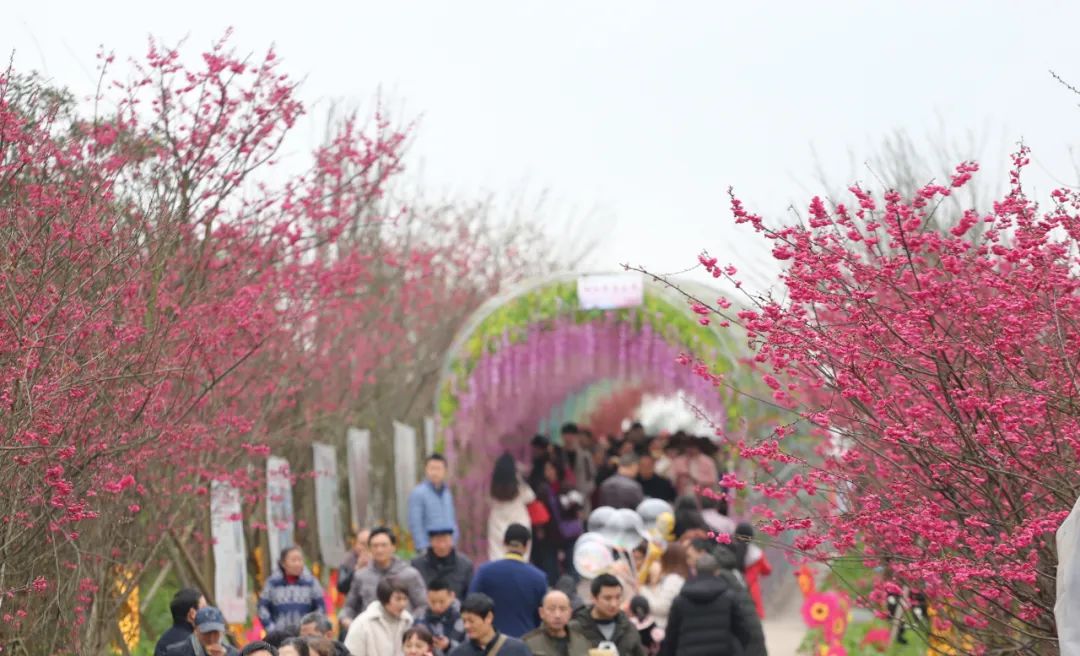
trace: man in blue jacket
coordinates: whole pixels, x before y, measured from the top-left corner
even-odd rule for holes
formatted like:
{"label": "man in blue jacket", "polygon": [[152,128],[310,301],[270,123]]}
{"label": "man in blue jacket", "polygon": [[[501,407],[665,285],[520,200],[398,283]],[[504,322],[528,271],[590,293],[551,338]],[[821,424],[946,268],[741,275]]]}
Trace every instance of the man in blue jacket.
{"label": "man in blue jacket", "polygon": [[452,528],[454,544],[458,541],[459,534],[452,493],[446,484],[448,466],[445,457],[436,453],[429,456],[425,463],[425,479],[418,484],[409,496],[408,507],[408,524],[417,552],[422,553],[429,547],[429,532],[434,529]]}
{"label": "man in blue jacket", "polygon": [[517,639],[540,625],[539,609],[547,592],[547,577],[540,569],[525,561],[524,557],[531,537],[529,529],[522,525],[514,523],[507,528],[503,538],[507,553],[505,558],[484,564],[478,569],[469,589],[469,594],[482,593],[493,600],[498,611],[494,619],[494,628],[500,633]]}

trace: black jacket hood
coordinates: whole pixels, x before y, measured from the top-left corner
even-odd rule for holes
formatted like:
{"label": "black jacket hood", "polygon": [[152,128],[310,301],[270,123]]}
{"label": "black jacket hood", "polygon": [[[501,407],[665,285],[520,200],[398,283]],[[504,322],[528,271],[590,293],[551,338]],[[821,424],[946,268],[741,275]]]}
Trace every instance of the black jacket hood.
{"label": "black jacket hood", "polygon": [[730,584],[725,580],[718,576],[702,576],[686,583],[682,589],[681,594],[695,604],[704,605],[712,602],[729,590]]}

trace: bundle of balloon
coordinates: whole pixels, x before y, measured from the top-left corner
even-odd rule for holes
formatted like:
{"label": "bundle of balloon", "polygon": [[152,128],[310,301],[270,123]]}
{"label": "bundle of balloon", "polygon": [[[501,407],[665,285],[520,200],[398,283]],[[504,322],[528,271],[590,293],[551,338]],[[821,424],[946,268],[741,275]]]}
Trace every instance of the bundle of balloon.
{"label": "bundle of balloon", "polygon": [[[616,573],[618,559],[625,558],[631,576],[641,582],[646,580],[650,566],[660,558],[667,543],[673,539],[674,517],[672,507],[665,501],[653,498],[644,500],[635,510],[614,508],[606,506],[596,508],[588,517],[587,526],[588,531],[578,538],[574,550],[573,561],[575,569],[583,578],[592,579],[603,573]],[[643,541],[649,544],[641,571],[636,571],[630,552]]]}

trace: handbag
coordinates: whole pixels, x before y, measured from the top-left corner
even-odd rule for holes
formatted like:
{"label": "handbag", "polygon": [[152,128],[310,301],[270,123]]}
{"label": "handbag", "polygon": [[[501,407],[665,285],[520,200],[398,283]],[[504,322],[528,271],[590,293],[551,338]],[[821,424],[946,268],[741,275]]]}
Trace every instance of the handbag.
{"label": "handbag", "polygon": [[576,518],[564,519],[560,522],[559,528],[561,537],[566,541],[574,541],[583,534],[583,529],[582,522]]}
{"label": "handbag", "polygon": [[551,521],[551,516],[545,504],[540,500],[535,500],[526,505],[526,507],[530,518],[531,524],[535,527],[544,525]]}

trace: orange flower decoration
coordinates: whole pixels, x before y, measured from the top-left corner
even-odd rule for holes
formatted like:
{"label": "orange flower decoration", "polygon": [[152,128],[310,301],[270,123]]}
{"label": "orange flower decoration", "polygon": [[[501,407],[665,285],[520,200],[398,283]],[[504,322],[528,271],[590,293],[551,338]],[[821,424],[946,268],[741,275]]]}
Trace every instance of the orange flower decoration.
{"label": "orange flower decoration", "polygon": [[815,591],[815,583],[812,570],[807,566],[803,564],[795,573],[799,587],[804,597],[808,596]]}

